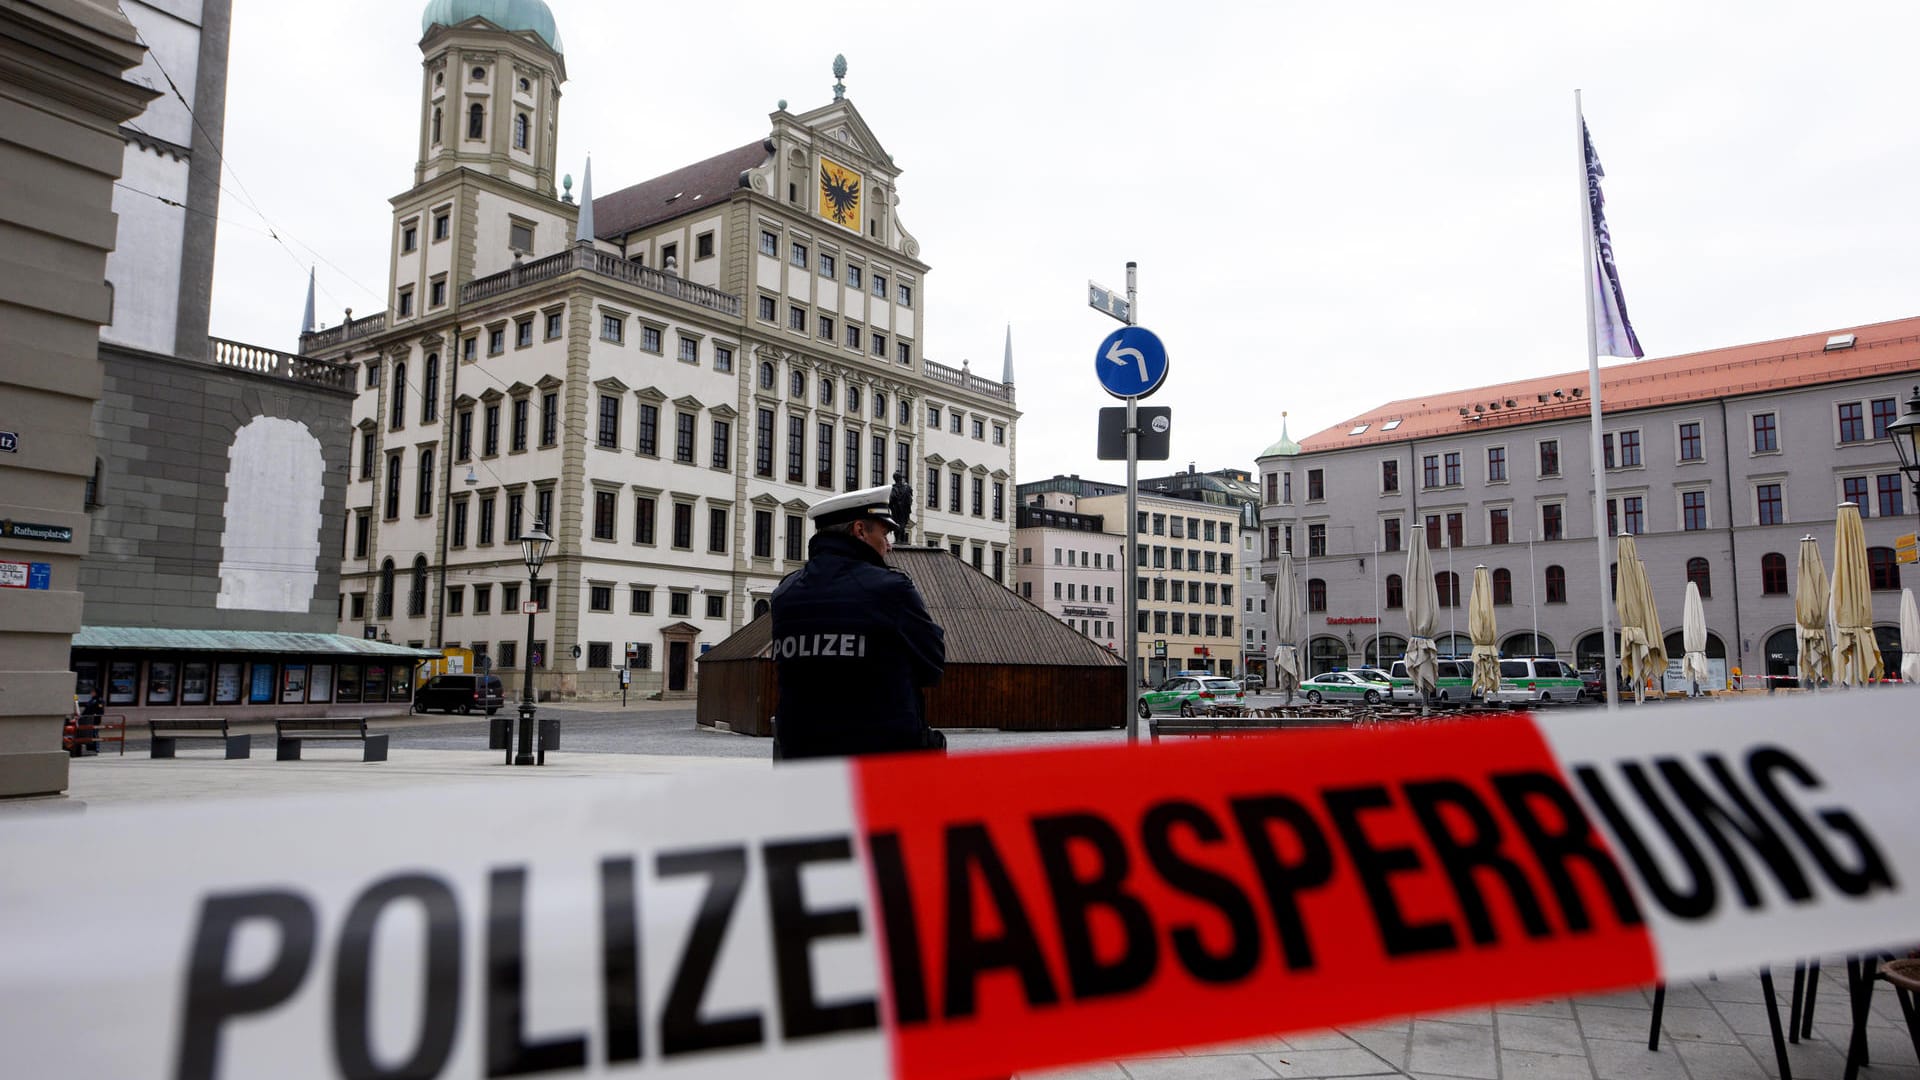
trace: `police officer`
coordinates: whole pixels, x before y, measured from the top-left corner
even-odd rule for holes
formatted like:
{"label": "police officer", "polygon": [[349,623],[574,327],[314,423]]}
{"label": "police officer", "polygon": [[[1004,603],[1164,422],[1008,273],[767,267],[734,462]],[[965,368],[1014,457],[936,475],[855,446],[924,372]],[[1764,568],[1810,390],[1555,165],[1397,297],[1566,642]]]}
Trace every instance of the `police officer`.
{"label": "police officer", "polygon": [[779,701],[775,722],[776,756],[782,759],[914,751],[944,747],[944,736],[926,726],[921,689],[937,684],[944,667],[944,630],[933,621],[910,577],[885,563],[893,532],[903,531],[892,510],[892,488],[882,486],[825,499],[808,512],[816,528],[805,566],[782,582],[771,597],[772,654],[777,670]]}

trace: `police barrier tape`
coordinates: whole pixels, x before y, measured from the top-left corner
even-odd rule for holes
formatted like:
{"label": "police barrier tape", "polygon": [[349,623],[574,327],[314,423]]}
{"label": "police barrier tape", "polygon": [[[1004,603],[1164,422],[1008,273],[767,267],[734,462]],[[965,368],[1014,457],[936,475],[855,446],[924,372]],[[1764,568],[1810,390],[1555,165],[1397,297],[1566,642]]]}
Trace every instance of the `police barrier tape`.
{"label": "police barrier tape", "polygon": [[473,790],[189,805],[0,827],[0,1041],[15,1076],[358,1077],[578,1075],[898,1077],[958,1080],[1475,1003],[1618,988],[1812,954],[1865,950],[1920,936],[1920,831],[1911,826],[1920,696],[1901,689],[1771,702],[1493,719],[1365,732],[1306,732],[1191,744],[811,763],[637,794],[609,781],[511,791],[508,780]]}

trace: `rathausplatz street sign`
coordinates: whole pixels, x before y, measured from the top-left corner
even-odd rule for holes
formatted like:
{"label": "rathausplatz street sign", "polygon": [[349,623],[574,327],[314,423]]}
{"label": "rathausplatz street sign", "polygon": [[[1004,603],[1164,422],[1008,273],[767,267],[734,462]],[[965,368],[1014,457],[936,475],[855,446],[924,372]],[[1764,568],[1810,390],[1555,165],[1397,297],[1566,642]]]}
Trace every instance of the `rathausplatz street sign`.
{"label": "rathausplatz street sign", "polygon": [[1148,396],[1159,387],[1167,375],[1169,363],[1166,351],[1158,336],[1141,327],[1129,326],[1108,335],[1097,349],[1095,363],[1097,376],[1103,388],[1111,395],[1122,399]]}

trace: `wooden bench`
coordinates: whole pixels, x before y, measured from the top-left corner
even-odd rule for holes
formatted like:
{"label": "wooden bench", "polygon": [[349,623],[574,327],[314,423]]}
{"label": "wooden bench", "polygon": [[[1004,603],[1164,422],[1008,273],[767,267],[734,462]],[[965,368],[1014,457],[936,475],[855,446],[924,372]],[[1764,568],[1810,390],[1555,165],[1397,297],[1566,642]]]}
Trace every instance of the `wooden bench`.
{"label": "wooden bench", "polygon": [[231,734],[229,721],[224,718],[192,718],[180,719],[149,720],[150,757],[154,759],[175,759],[178,742],[182,740],[217,740],[223,744],[226,760],[250,758],[251,734]]}
{"label": "wooden bench", "polygon": [[362,742],[363,762],[384,761],[388,759],[388,734],[369,734],[366,718],[280,718],[275,720],[276,734],[276,761],[301,760],[303,742]]}
{"label": "wooden bench", "polygon": [[1187,736],[1230,737],[1282,730],[1285,721],[1280,718],[1254,717],[1201,717],[1197,718],[1155,718],[1149,721],[1150,741],[1157,742],[1163,736]]}

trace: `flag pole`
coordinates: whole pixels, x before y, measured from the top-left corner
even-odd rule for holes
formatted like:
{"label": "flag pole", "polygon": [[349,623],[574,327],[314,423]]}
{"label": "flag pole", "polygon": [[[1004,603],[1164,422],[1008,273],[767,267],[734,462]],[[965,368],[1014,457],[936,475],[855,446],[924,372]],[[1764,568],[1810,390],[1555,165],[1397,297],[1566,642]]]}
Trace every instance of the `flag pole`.
{"label": "flag pole", "polygon": [[[1590,413],[1590,456],[1594,493],[1594,523],[1598,573],[1597,582],[1609,582],[1607,537],[1605,525],[1606,480],[1602,447],[1602,416],[1601,383],[1596,336],[1595,290],[1598,271],[1591,198],[1593,181],[1587,150],[1587,137],[1581,105],[1581,91],[1575,89],[1576,136],[1581,175],[1582,265],[1585,284]],[[1603,585],[1599,590],[1600,627],[1603,643],[1602,678],[1606,685],[1606,706],[1609,711],[1618,710],[1618,685],[1615,675],[1616,653],[1611,624],[1611,597]]]}

